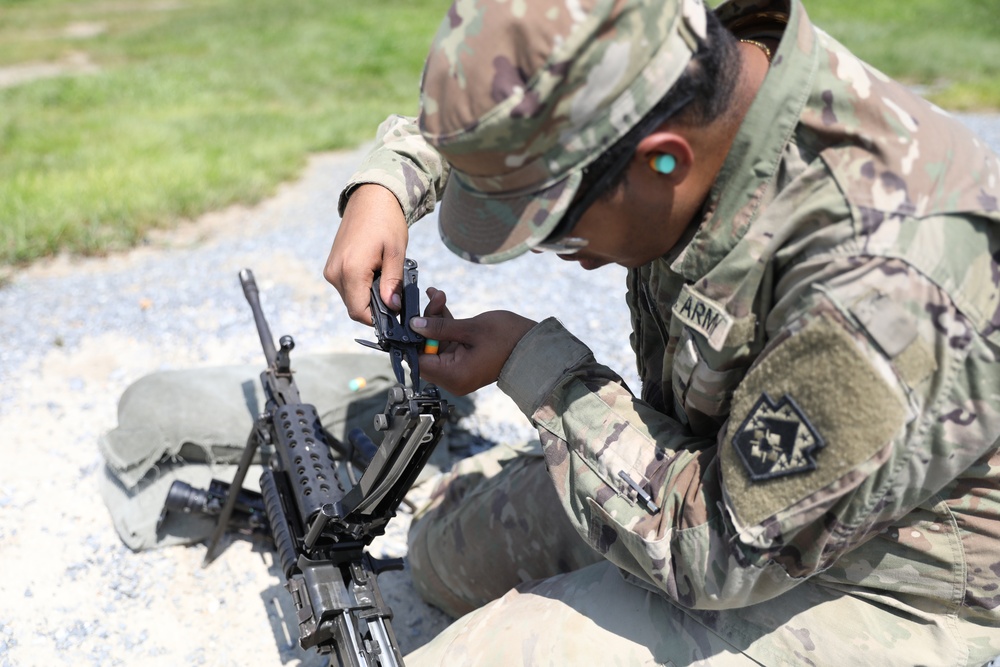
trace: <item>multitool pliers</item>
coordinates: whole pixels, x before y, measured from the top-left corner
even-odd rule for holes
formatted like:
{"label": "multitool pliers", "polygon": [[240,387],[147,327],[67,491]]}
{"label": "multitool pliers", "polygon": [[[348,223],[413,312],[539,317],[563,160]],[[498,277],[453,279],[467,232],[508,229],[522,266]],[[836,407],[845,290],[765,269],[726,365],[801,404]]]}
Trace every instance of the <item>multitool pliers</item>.
{"label": "multitool pliers", "polygon": [[430,341],[410,328],[410,319],[419,316],[419,295],[417,262],[408,258],[403,261],[403,285],[400,310],[397,314],[387,307],[380,295],[380,286],[381,272],[376,273],[371,289],[370,306],[377,342],[356,339],[358,343],[389,353],[393,370],[397,380],[402,385],[406,386],[403,362],[409,368],[413,390],[419,393],[419,377],[418,358],[426,341],[429,351],[437,345],[436,341]]}

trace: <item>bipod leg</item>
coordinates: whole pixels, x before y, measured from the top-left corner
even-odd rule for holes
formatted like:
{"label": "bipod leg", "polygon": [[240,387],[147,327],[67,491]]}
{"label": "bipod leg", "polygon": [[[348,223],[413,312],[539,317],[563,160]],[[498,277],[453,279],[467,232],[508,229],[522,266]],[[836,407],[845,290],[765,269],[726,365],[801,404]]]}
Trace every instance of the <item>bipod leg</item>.
{"label": "bipod leg", "polygon": [[247,473],[257,451],[259,442],[256,424],[252,429],[235,475],[229,489],[226,500],[208,544],[206,554],[203,561],[203,567],[207,567],[214,559],[216,555],[215,551],[222,536],[225,532]]}

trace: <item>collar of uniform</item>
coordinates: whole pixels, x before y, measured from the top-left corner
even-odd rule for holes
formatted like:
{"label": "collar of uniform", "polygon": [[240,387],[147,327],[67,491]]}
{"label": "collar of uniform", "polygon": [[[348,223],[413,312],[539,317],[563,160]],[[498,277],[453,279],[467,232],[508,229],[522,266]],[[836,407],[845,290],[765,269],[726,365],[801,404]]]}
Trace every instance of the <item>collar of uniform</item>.
{"label": "collar of uniform", "polygon": [[759,1],[731,0],[718,7],[716,11],[723,23],[729,25],[752,14],[767,11],[788,15],[788,25],[772,60],[771,67],[746,116],[706,202],[704,217],[688,243],[666,258],[672,269],[692,282],[697,281],[722,260],[740,240],[757,214],[763,197],[774,180],[783,151],[796,127],[810,92],[817,67],[818,47],[814,29],[799,0],[774,0],[763,7]]}

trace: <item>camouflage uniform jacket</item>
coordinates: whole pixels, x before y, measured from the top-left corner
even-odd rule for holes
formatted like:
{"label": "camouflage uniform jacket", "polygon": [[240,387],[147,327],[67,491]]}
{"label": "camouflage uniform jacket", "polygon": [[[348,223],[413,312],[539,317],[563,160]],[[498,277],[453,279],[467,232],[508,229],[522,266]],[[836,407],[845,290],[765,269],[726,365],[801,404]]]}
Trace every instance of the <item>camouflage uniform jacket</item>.
{"label": "camouflage uniform jacket", "polygon": [[[738,609],[786,594],[804,581],[946,627],[959,663],[1000,653],[1000,259],[1000,160],[956,121],[860,61],[810,23],[799,3],[736,1],[716,10],[739,37],[740,21],[767,9],[789,19],[771,67],[712,191],[702,219],[669,255],[628,273],[634,347],[643,384],[640,399],[553,319],[539,323],[514,350],[499,383],[538,427],[549,471],[577,529],[631,578],[692,609]],[[382,126],[381,142],[354,182],[377,181],[393,189],[412,221],[431,208],[447,172],[408,122],[396,117]]]}

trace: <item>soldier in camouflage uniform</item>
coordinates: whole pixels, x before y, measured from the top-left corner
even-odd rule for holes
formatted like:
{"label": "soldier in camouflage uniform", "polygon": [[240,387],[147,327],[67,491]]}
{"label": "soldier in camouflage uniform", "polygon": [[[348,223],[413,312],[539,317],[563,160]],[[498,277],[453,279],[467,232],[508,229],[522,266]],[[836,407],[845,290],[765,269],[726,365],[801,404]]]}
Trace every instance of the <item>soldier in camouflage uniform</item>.
{"label": "soldier in camouflage uniform", "polygon": [[[361,321],[374,267],[398,277],[410,224],[441,201],[440,230],[448,247],[474,262],[501,262],[531,249],[552,248],[590,268],[612,261],[628,266],[628,299],[642,392],[637,396],[554,319],[535,323],[510,313],[487,313],[468,320],[449,319],[441,292],[433,292],[423,331],[444,341],[440,358],[420,358],[427,378],[463,392],[495,380],[539,430],[539,453],[502,448],[466,461],[447,479],[410,537],[413,575],[426,598],[462,619],[406,660],[410,665],[519,664],[983,665],[1000,649],[1000,160],[953,119],[864,63],[811,23],[798,0],[733,0],[709,14],[697,0],[556,1],[459,0],[448,12],[426,64],[419,121],[392,117],[380,129],[380,142],[342,195],[344,217],[325,273]],[[384,299],[391,299],[393,284],[383,278]]]}

